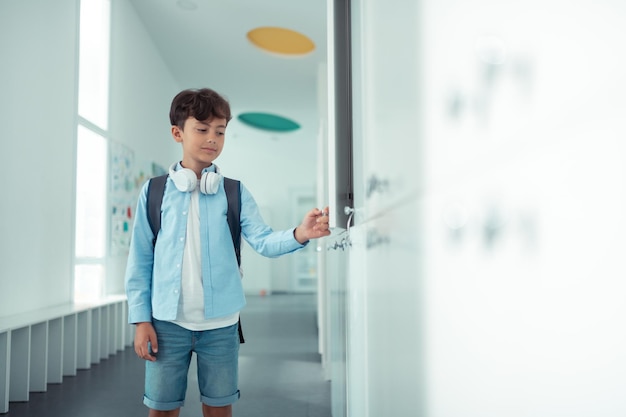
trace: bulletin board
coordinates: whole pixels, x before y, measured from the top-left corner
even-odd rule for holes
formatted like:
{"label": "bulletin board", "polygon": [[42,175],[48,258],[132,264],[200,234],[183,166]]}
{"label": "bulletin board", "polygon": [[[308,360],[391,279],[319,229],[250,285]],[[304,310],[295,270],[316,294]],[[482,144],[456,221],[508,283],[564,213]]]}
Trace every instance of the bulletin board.
{"label": "bulletin board", "polygon": [[112,141],[109,154],[110,190],[110,256],[124,255],[128,253],[135,210],[139,193],[144,183],[151,177],[164,174],[166,170],[161,166],[151,161],[137,158],[133,150],[126,146]]}

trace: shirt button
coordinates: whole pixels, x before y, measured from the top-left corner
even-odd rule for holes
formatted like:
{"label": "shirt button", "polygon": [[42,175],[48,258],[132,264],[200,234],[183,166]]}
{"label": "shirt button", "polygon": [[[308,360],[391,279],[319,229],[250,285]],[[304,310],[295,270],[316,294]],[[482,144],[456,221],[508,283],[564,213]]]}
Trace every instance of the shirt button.
{"label": "shirt button", "polygon": [[185,238],[181,237],[179,239],[181,242],[185,240],[183,239]]}
{"label": "shirt button", "polygon": [[182,213],[183,215],[187,215],[187,211],[183,211]]}
{"label": "shirt button", "polygon": [[179,291],[178,290],[174,290],[174,293],[177,294],[178,294]]}
{"label": "shirt button", "polygon": [[177,263],[176,268],[180,268],[180,264],[178,264]]}

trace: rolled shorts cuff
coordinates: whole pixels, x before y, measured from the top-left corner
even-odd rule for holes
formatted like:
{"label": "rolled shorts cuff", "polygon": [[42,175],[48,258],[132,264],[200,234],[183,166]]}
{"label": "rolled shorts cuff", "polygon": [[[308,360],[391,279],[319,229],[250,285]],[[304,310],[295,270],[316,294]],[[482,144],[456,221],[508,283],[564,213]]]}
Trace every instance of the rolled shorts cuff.
{"label": "rolled shorts cuff", "polygon": [[160,402],[154,401],[144,396],[143,402],[148,408],[160,411],[169,411],[177,409],[184,405],[184,401],[166,402]]}
{"label": "rolled shorts cuff", "polygon": [[238,389],[237,392],[229,396],[225,397],[215,398],[211,398],[201,395],[201,400],[203,404],[213,407],[221,407],[230,405],[236,402],[240,397],[240,392]]}

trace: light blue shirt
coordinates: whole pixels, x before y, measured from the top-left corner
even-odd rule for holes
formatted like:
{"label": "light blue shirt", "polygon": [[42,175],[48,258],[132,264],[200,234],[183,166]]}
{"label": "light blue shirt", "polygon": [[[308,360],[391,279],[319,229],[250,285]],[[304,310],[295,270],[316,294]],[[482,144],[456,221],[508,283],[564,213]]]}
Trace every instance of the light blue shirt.
{"label": "light blue shirt", "polygon": [[[149,322],[153,318],[166,321],[175,320],[181,295],[182,266],[191,193],[178,191],[171,179],[167,178],[162,205],[161,227],[156,244],[153,249],[153,235],[147,217],[147,181],[143,186],[139,196],[130,247],[125,279],[129,310],[128,323]],[[246,304],[238,265],[227,220],[227,201],[222,178],[217,193],[212,195],[199,194],[202,261],[202,277],[204,296],[205,319],[214,318],[233,314],[241,310]],[[274,231],[263,221],[257,205],[249,191],[240,182],[241,194],[241,213],[240,217],[242,236],[249,245],[260,254],[267,257],[276,257],[305,247],[294,238],[294,230]],[[212,166],[204,170],[215,170]]]}

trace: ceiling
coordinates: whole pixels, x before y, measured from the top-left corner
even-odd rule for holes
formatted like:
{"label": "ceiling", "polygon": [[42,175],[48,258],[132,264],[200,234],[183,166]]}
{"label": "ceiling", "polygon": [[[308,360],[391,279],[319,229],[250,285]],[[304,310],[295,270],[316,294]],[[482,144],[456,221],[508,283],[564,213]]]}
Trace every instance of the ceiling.
{"label": "ceiling", "polygon": [[[297,1],[293,0],[130,0],[175,78],[182,88],[210,87],[224,95],[230,101],[235,118],[241,112],[267,112],[292,119],[304,127],[318,123],[317,108],[318,96],[317,87],[320,68],[324,68],[326,60],[326,0]],[[268,53],[253,45],[246,37],[247,32],[255,28],[268,26],[288,28],[308,36],[316,45],[315,50],[305,56],[286,57]]]}

